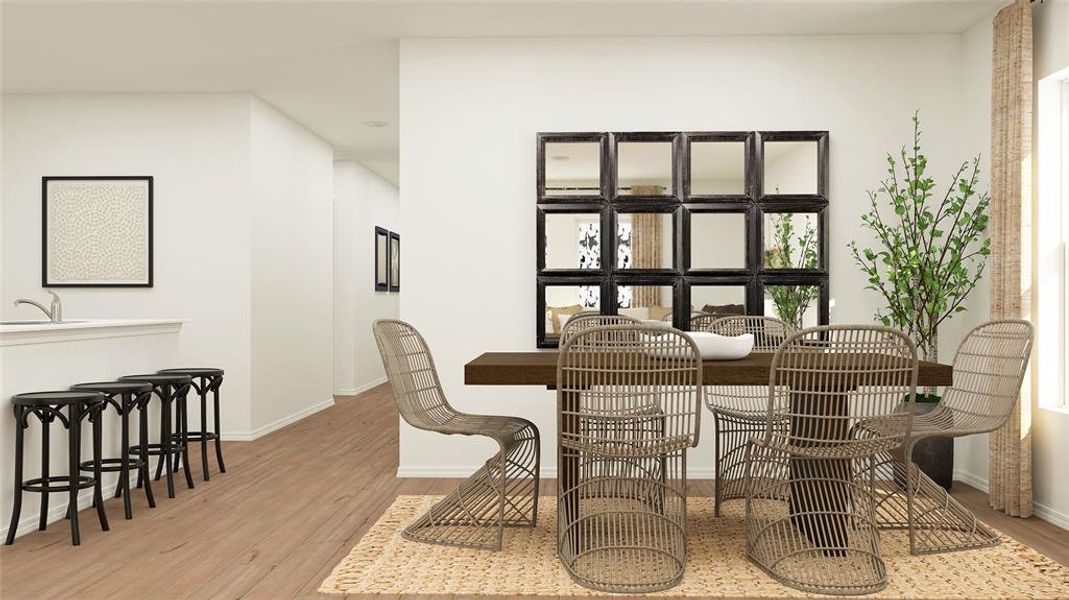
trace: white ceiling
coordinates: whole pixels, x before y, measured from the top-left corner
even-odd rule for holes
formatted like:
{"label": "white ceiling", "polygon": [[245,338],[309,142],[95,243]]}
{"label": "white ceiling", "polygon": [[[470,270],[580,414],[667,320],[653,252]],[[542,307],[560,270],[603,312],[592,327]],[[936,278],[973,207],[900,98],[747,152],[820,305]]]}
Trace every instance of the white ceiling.
{"label": "white ceiling", "polygon": [[[2,0],[2,82],[4,93],[250,92],[256,94],[333,144],[337,158],[356,158],[395,183],[398,175],[398,39],[414,37],[476,37],[841,34],[957,33],[989,14],[1006,0],[644,0],[490,0],[459,2],[453,0],[333,1],[280,0],[270,1],[224,0],[201,2],[178,0],[144,0],[140,2],[96,2],[88,0]],[[365,126],[366,121],[387,121],[387,126],[376,129]]]}

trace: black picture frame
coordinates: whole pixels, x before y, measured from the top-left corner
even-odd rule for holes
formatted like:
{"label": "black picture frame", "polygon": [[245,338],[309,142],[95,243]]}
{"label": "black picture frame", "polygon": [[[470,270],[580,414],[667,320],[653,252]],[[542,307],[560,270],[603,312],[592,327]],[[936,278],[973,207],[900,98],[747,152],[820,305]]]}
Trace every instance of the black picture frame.
{"label": "black picture frame", "polygon": [[389,232],[389,243],[388,262],[389,276],[389,292],[400,292],[400,235],[395,232]]}
{"label": "black picture frame", "polygon": [[[43,176],[42,181],[42,191],[41,268],[41,287],[52,288],[152,288],[154,284],[154,176]],[[135,282],[74,282],[51,281],[49,275],[49,183],[79,181],[145,181],[147,186],[146,209],[147,240],[146,265],[147,280]]]}
{"label": "black picture frame", "polygon": [[374,287],[375,291],[381,291],[385,292],[389,291],[390,258],[389,253],[390,248],[389,235],[389,231],[379,226],[374,226]]}
{"label": "black picture frame", "polygon": [[[691,298],[694,287],[714,285],[744,287],[746,314],[764,315],[764,290],[769,285],[810,285],[819,287],[818,324],[826,324],[830,321],[828,197],[829,193],[829,131],[687,131],[679,132],[543,132],[536,135],[536,344],[540,349],[557,347],[557,339],[545,335],[546,287],[558,285],[600,285],[602,314],[617,314],[617,292],[620,285],[671,285],[673,289],[673,325],[684,330],[689,327]],[[668,212],[673,213],[672,268],[635,270],[616,268],[618,215],[630,212]],[[598,213],[601,224],[601,263],[599,269],[553,269],[546,266],[546,216],[556,213]],[[765,267],[763,222],[767,213],[812,213],[817,220],[818,266],[814,269],[773,269]],[[568,196],[546,194],[546,142],[573,142],[580,141],[601,143],[598,195]],[[620,142],[668,142],[672,144],[672,191],[663,196],[644,196],[621,194],[618,188],[618,150]],[[739,268],[692,268],[692,216],[706,213],[743,214],[745,231],[745,263]],[[765,143],[782,141],[803,141],[816,143],[816,191],[808,194],[772,194],[763,190]],[[691,154],[694,143],[733,142],[742,143],[744,156],[743,193],[721,194],[693,194]]]}

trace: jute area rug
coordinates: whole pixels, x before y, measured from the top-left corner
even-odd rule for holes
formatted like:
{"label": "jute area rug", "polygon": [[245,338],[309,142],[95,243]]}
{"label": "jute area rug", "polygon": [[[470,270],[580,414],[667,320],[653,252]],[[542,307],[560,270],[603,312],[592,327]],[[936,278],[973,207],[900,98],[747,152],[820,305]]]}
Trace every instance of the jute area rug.
{"label": "jute area rug", "polygon": [[[400,535],[402,528],[423,512],[438,498],[430,496],[399,496],[319,588],[320,592],[346,594],[435,594],[521,596],[580,596],[605,595],[576,585],[564,571],[555,555],[556,498],[541,499],[538,528],[506,528],[503,550],[497,553],[406,541]],[[881,531],[882,553],[888,568],[888,587],[872,597],[933,599],[966,598],[1069,598],[1069,570],[1005,535],[1001,544],[991,548],[926,556],[911,556],[909,551],[906,531]],[[688,562],[682,583],[671,590],[654,595],[689,597],[747,598],[817,597],[777,583],[745,559],[744,501],[725,503],[721,518],[714,518],[711,498],[689,498]]]}

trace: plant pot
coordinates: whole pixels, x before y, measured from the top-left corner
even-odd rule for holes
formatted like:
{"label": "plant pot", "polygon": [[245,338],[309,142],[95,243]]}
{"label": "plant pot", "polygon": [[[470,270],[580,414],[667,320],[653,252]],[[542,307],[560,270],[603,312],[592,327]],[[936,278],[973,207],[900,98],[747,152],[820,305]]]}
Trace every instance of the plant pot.
{"label": "plant pot", "polygon": [[[930,438],[917,443],[914,447],[912,458],[913,462],[927,475],[947,491],[951,489],[953,479],[954,449],[953,438]],[[928,413],[935,409],[938,405],[934,403],[917,402],[914,406],[916,415]]]}

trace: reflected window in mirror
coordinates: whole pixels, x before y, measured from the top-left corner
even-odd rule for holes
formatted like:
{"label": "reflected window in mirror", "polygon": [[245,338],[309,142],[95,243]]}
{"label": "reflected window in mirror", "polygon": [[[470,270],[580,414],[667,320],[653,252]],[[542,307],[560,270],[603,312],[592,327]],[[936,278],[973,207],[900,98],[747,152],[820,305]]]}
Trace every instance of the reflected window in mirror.
{"label": "reflected window in mirror", "polygon": [[617,144],[617,193],[621,196],[674,196],[673,177],[673,144],[667,141],[637,142],[622,141]]}
{"label": "reflected window in mirror", "polygon": [[622,270],[639,269],[672,269],[674,260],[673,250],[675,234],[673,213],[618,213],[617,218],[618,225],[617,268]]}
{"label": "reflected window in mirror", "polygon": [[674,291],[672,285],[619,285],[617,289],[617,308],[618,314],[646,321],[671,322],[673,318],[673,301]]}
{"label": "reflected window in mirror", "polygon": [[819,321],[820,285],[769,285],[764,287],[764,314],[777,317],[796,329],[817,326]]}
{"label": "reflected window in mirror", "polygon": [[595,212],[589,213],[546,213],[544,224],[544,257],[546,269],[600,269],[600,214]]}
{"label": "reflected window in mirror", "polygon": [[544,150],[545,170],[545,197],[561,196],[598,196],[601,192],[601,144],[597,142],[546,142]]}
{"label": "reflected window in mirror", "polygon": [[690,269],[742,269],[746,267],[746,255],[747,241],[745,212],[693,212],[689,214],[690,224]]}
{"label": "reflected window in mirror", "polygon": [[746,195],[746,156],[745,141],[721,141],[713,142],[695,141],[690,143],[690,194],[695,196],[718,195]]}
{"label": "reflected window in mirror", "polygon": [[599,310],[600,304],[600,286],[596,285],[545,285],[544,300],[544,312],[546,339],[557,339],[565,323],[573,316],[581,312],[595,312]]}
{"label": "reflected window in mirror", "polygon": [[766,269],[800,269],[813,270],[819,267],[818,215],[814,213],[766,213],[763,217],[763,264]]}
{"label": "reflected window in mirror", "polygon": [[817,141],[766,141],[763,145],[763,195],[811,195],[819,193],[818,184],[819,173]]}

